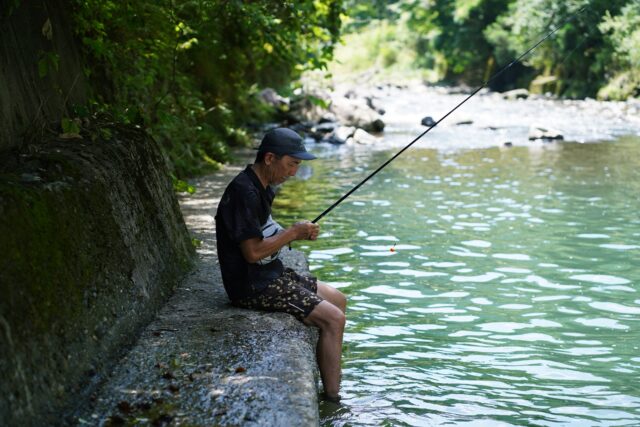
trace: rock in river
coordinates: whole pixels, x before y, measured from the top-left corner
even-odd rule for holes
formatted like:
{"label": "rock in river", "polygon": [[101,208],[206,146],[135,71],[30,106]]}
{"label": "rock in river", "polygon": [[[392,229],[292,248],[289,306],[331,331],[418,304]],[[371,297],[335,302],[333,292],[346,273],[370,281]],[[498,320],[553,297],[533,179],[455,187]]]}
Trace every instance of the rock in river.
{"label": "rock in river", "polygon": [[333,99],[330,109],[336,116],[339,122],[346,125],[358,127],[370,132],[383,132],[385,124],[380,115],[368,106],[364,100],[358,99],[350,99],[343,97]]}
{"label": "rock in river", "polygon": [[338,126],[334,131],[329,138],[326,139],[326,141],[335,144],[345,144],[349,138],[353,136],[356,131],[356,128],[351,126]]}
{"label": "rock in river", "polygon": [[355,132],[352,137],[354,142],[355,142],[362,145],[369,145],[373,144],[377,142],[377,138],[364,130],[359,128],[355,130]]}
{"label": "rock in river", "polygon": [[554,129],[546,128],[538,126],[533,126],[529,129],[528,140],[563,140],[564,138],[560,131]]}
{"label": "rock in river", "polygon": [[430,127],[436,124],[436,121],[430,116],[425,116],[423,119],[422,117],[421,124],[424,126]]}
{"label": "rock in river", "polygon": [[529,96],[529,91],[525,89],[516,89],[508,91],[502,93],[503,98],[508,100],[523,99],[527,99]]}

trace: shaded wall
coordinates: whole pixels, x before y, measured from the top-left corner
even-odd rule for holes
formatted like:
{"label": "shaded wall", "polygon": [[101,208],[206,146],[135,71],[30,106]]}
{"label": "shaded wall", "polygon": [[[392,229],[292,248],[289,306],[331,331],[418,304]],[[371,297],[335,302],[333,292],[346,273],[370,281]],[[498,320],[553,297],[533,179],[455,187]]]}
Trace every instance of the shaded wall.
{"label": "shaded wall", "polygon": [[96,383],[100,381],[116,359],[175,288],[190,266],[194,251],[159,149],[143,131],[133,128],[110,127],[108,140],[58,140],[30,148],[29,152],[6,153],[0,160],[0,393],[0,425],[47,425],[64,424],[64,416],[86,403]]}

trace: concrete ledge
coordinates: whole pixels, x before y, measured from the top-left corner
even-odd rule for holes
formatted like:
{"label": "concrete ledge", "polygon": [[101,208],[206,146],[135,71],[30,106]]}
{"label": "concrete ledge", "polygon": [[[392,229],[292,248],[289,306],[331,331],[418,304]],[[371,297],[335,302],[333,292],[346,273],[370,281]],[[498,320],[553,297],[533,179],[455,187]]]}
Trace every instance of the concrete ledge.
{"label": "concrete ledge", "polygon": [[[242,169],[236,166],[197,181],[198,193],[181,200],[182,211],[192,235],[203,242],[198,252],[198,267],[182,284],[142,335],[135,347],[121,362],[95,399],[95,407],[78,415],[75,422],[104,425],[143,422],[198,426],[221,425],[279,425],[318,426],[317,371],[315,356],[316,330],[305,326],[290,315],[258,312],[231,307],[223,290],[216,254],[214,217],[216,207],[226,183]],[[300,272],[309,271],[302,253],[286,250],[285,263]]]}

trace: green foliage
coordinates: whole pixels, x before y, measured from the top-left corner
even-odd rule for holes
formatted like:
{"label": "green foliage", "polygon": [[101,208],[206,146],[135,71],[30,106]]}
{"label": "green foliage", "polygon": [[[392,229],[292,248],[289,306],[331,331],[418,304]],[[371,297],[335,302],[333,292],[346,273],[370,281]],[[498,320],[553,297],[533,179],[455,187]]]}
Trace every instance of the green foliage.
{"label": "green foliage", "polygon": [[[367,66],[397,67],[399,53],[408,48],[414,52],[415,66],[433,71],[439,80],[477,85],[527,50],[557,26],[562,24],[557,33],[540,46],[518,66],[510,68],[495,85],[501,86],[536,84],[564,96],[573,97],[595,96],[599,89],[604,87],[599,97],[622,99],[631,96],[637,96],[640,78],[640,3],[636,0],[569,0],[560,2],[552,0],[410,0],[380,1],[350,0],[345,3],[349,17],[346,28],[348,43],[355,39],[361,50],[367,49],[368,61],[353,48],[351,56],[337,53],[337,57],[343,59],[345,69],[350,60],[352,69],[363,69]],[[382,38],[372,31],[386,26],[394,29],[394,36]],[[398,35],[403,33],[402,27],[408,27],[409,37],[401,39]],[[359,40],[367,35],[369,40]]]}
{"label": "green foliage", "polygon": [[493,55],[492,46],[482,34],[483,29],[495,21],[499,13],[505,9],[512,0],[436,0],[428,2],[418,1],[407,2],[403,7],[411,13],[410,26],[417,35],[416,48],[422,65],[435,67],[443,79],[460,80],[475,84],[482,82],[487,70],[485,68],[488,61]]}
{"label": "green foliage", "polygon": [[640,3],[630,3],[623,7],[620,14],[616,16],[612,16],[608,10],[603,20],[599,27],[613,47],[615,52],[612,58],[622,67],[627,66],[640,67]]}
{"label": "green foliage", "polygon": [[400,11],[397,7],[403,2],[396,0],[346,0],[345,5],[348,12],[348,18],[343,32],[350,33],[359,31],[363,28],[370,24],[372,20],[387,21],[392,22],[400,19]]}
{"label": "green foliage", "polygon": [[77,121],[64,117],[61,122],[61,126],[63,131],[63,133],[69,134],[73,133],[74,134],[79,134],[80,132],[80,127]]}
{"label": "green foliage", "polygon": [[503,14],[494,25],[490,26],[484,33],[497,46],[505,46],[499,56],[512,55],[522,52],[551,30],[562,24],[556,34],[543,44],[526,60],[527,64],[543,75],[552,75],[557,77],[556,93],[571,97],[594,96],[598,89],[606,83],[606,68],[611,59],[611,50],[607,48],[602,34],[598,29],[598,25],[607,13],[617,14],[624,1],[594,0],[574,0],[559,2],[548,0],[525,1],[519,0],[512,3],[507,13]]}
{"label": "green foliage", "polygon": [[406,25],[408,14],[401,14],[394,20],[374,20],[367,26],[346,34],[343,38],[344,42],[336,51],[335,60],[330,67],[330,71],[335,75],[343,77],[355,77],[362,83],[362,73],[366,73],[369,78],[382,80],[401,74],[403,78],[425,78],[421,71],[415,71],[416,53],[412,48],[415,38]]}
{"label": "green foliage", "polygon": [[598,92],[598,98],[620,100],[633,96],[640,97],[640,3],[629,3],[621,9],[621,14],[614,16],[607,12],[599,28],[603,33],[606,40],[613,49],[612,60],[607,69],[607,76],[610,82]]}
{"label": "green foliage", "polygon": [[59,61],[60,59],[58,54],[54,52],[46,52],[42,51],[39,53],[38,68],[39,78],[43,78],[45,77],[53,72],[57,72],[59,67]]}
{"label": "green foliage", "polygon": [[[362,38],[369,32],[370,40],[359,43],[368,50],[369,57],[376,58],[375,65],[387,68],[418,68],[430,70],[434,78],[473,83],[479,83],[487,72],[488,61],[492,56],[492,46],[482,35],[482,30],[494,21],[500,12],[504,10],[512,0],[404,0],[385,2],[367,2],[363,0],[351,0],[347,5],[348,22],[346,31],[352,30]],[[391,30],[381,36],[382,30],[372,34],[374,28],[386,28]],[[361,28],[368,16],[370,23],[369,28]]]}
{"label": "green foliage", "polygon": [[121,2],[113,0],[72,0],[76,34],[82,40],[88,60],[86,72],[96,89],[92,108],[109,113],[118,121],[143,125],[160,144],[173,165],[176,175],[187,176],[210,171],[229,158],[228,146],[248,144],[250,139],[242,127],[253,122],[264,120],[267,110],[256,98],[257,88],[267,86],[279,87],[287,84],[305,70],[326,67],[338,38],[342,8],[340,0],[319,0],[289,1],[262,0],[251,2],[216,0],[194,0],[160,3],[153,1]]}
{"label": "green foliage", "polygon": [[196,187],[190,184],[185,181],[179,179],[173,174],[171,174],[171,175],[174,191],[181,193],[195,194],[197,190],[196,191]]}

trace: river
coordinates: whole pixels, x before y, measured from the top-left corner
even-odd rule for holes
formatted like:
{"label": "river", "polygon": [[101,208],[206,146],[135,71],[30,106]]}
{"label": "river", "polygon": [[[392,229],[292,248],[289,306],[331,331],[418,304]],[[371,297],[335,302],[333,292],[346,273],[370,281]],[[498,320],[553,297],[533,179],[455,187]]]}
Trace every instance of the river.
{"label": "river", "polygon": [[[627,104],[545,100],[504,101],[496,95],[487,94],[474,98],[323,219],[320,239],[294,245],[306,254],[313,274],[347,294],[349,301],[343,360],[343,405],[337,410],[321,407],[322,425],[573,426],[607,426],[640,425],[640,177],[640,122]],[[282,224],[312,218],[426,128],[419,126],[422,115],[438,118],[463,98],[430,88],[413,91],[386,88],[377,95],[387,110],[385,134],[375,146],[308,146],[320,159],[303,164],[298,177],[282,187],[274,205],[274,215]],[[549,143],[527,141],[527,131],[534,123],[554,128],[564,133],[565,141]]]}

